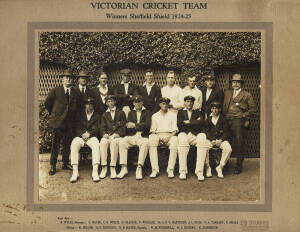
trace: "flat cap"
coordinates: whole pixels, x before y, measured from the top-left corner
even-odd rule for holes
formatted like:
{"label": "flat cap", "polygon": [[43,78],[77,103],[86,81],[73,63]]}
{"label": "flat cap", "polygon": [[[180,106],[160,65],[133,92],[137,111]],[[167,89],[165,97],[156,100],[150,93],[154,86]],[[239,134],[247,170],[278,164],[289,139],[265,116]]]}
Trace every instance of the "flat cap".
{"label": "flat cap", "polygon": [[168,98],[163,97],[159,99],[159,103],[163,103],[163,102],[167,104],[171,103],[170,102],[170,99]]}
{"label": "flat cap", "polygon": [[132,102],[143,102],[143,100],[142,96],[138,95],[134,95],[136,96],[133,96],[132,100],[134,101]]}
{"label": "flat cap", "polygon": [[107,97],[106,95],[105,101],[111,100],[115,100],[116,102],[116,96],[112,95],[108,95]]}
{"label": "flat cap", "polygon": [[122,74],[127,75],[132,73],[131,69],[125,68],[127,69],[122,69],[120,70],[120,74]]}
{"label": "flat cap", "polygon": [[195,97],[194,97],[190,95],[184,97],[184,101],[190,100],[195,101]]}
{"label": "flat cap", "polygon": [[95,102],[95,100],[93,98],[89,97],[85,99],[84,103],[87,104],[94,104]]}
{"label": "flat cap", "polygon": [[222,104],[219,102],[215,101],[210,104],[211,109],[213,107],[217,107],[215,108],[221,109],[222,108]]}

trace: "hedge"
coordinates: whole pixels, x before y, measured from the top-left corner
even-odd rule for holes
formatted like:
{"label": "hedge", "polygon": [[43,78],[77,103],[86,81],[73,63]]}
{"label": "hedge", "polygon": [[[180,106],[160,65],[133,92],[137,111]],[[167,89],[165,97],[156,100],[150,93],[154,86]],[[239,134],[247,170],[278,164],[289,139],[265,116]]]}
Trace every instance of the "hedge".
{"label": "hedge", "polygon": [[[123,64],[161,65],[169,67],[175,67],[181,70],[182,77],[193,75],[199,76],[210,72],[217,67],[227,65],[234,65],[247,64],[255,62],[260,62],[261,50],[261,33],[257,32],[148,32],[43,32],[40,34],[39,47],[39,52],[40,60],[52,62],[59,61],[76,72],[82,69],[88,70],[91,75],[90,84],[95,85],[98,76],[104,67],[113,64]],[[41,101],[40,108],[40,137],[39,141],[41,153],[50,151],[51,144],[49,127],[47,130],[48,114]]]}

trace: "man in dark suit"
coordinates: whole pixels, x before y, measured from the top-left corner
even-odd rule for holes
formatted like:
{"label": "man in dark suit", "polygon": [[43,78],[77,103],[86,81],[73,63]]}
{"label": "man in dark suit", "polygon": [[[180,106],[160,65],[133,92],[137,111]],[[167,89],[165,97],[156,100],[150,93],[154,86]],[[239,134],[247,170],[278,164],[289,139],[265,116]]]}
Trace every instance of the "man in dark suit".
{"label": "man in dark suit", "polygon": [[231,80],[230,80],[233,90],[226,91],[225,96],[223,107],[223,112],[229,122],[229,126],[232,134],[233,144],[232,142],[233,148],[233,153],[236,155],[237,159],[236,165],[234,173],[239,175],[242,171],[242,165],[244,158],[242,151],[242,147],[244,143],[244,139],[246,130],[245,130],[249,125],[249,119],[255,112],[255,104],[252,95],[248,91],[243,90],[242,85],[244,81],[241,76],[242,75],[237,73],[233,75]]}
{"label": "man in dark suit", "polygon": [[126,116],[127,117],[130,110],[133,108],[132,99],[133,96],[138,94],[138,88],[135,84],[131,83],[131,79],[132,71],[129,69],[121,69],[120,74],[122,79],[121,84],[117,85],[114,89],[114,95],[116,96],[117,100],[117,108],[122,110],[125,112]]}
{"label": "man in dark suit", "polygon": [[99,77],[99,84],[94,90],[93,88],[95,100],[95,111],[101,116],[107,109],[108,108],[105,102],[105,98],[109,95],[112,95],[113,91],[111,87],[109,86],[108,85],[108,77],[106,73],[102,71]]}
{"label": "man in dark suit", "polygon": [[80,99],[79,110],[84,111],[85,111],[85,102],[88,97],[90,97],[94,98],[94,91],[90,88],[87,86],[88,82],[88,80],[89,76],[88,71],[82,70],[80,70],[77,76],[78,80],[78,85],[73,88],[80,92]]}
{"label": "man in dark suit", "polygon": [[220,163],[216,168],[217,173],[219,178],[224,178],[222,171],[228,160],[231,154],[232,149],[228,141],[229,137],[229,130],[228,123],[225,117],[221,114],[222,104],[219,102],[211,102],[211,112],[210,116],[206,119],[206,123],[204,131],[206,135],[206,141],[202,141],[199,146],[201,151],[209,160],[209,150],[214,147],[222,149],[222,153]]}
{"label": "man in dark suit", "polygon": [[71,146],[71,163],[73,168],[73,172],[72,176],[70,180],[71,183],[77,182],[79,175],[78,170],[79,152],[80,148],[85,145],[89,146],[92,150],[92,163],[93,167],[92,178],[94,182],[98,182],[99,180],[98,168],[100,163],[100,157],[99,142],[97,136],[99,136],[100,126],[100,116],[94,110],[94,99],[90,98],[85,98],[85,110],[77,112],[75,127],[75,137],[72,141]]}
{"label": "man in dark suit", "polygon": [[211,112],[210,110],[210,106],[212,102],[220,102],[222,105],[224,100],[224,95],[223,91],[215,86],[215,77],[212,75],[209,75],[205,76],[205,83],[206,87],[202,90],[203,95],[202,109],[202,113],[206,120],[208,118]]}
{"label": "man in dark suit", "polygon": [[142,168],[144,164],[149,148],[149,143],[148,139],[151,122],[151,112],[147,110],[143,105],[143,100],[141,96],[134,96],[133,99],[134,109],[129,112],[128,119],[126,125],[126,136],[120,140],[119,144],[120,156],[120,165],[123,167],[117,177],[122,178],[128,173],[127,169],[127,165],[128,149],[133,146],[139,146],[138,165],[136,171],[136,179],[139,180],[143,179],[142,172]]}
{"label": "man in dark suit", "polygon": [[161,91],[160,87],[156,85],[153,79],[153,72],[151,69],[147,69],[145,73],[145,84],[144,82],[143,86],[140,86],[138,91],[139,93],[139,95],[141,95],[143,99],[143,104],[146,109],[153,113],[157,112],[159,109],[159,107],[158,102],[161,97]]}
{"label": "man in dark suit", "polygon": [[[178,145],[179,167],[179,174],[180,172],[179,179],[185,180],[188,172],[187,167],[187,158],[190,147],[190,145],[198,146],[198,141],[204,126],[205,121],[201,114],[200,110],[193,110],[193,106],[195,101],[195,97],[189,95],[184,97],[184,102],[185,108],[178,111],[177,118],[177,124],[179,132],[178,137]],[[199,153],[199,149],[197,149],[197,164],[202,160],[204,166],[205,155],[201,158]],[[196,174],[199,180],[202,180],[203,175],[202,173],[202,177],[197,170]]]}
{"label": "man in dark suit", "polygon": [[73,138],[73,130],[75,115],[78,109],[80,98],[79,93],[72,87],[73,79],[73,75],[70,70],[66,70],[60,75],[62,78],[62,84],[64,85],[55,88],[50,91],[45,101],[45,106],[50,114],[49,125],[53,129],[52,136],[52,142],[50,162],[51,167],[49,173],[50,175],[54,175],[56,172],[56,166],[59,148],[60,143],[62,142],[63,148],[62,152],[63,170],[72,169],[68,165],[69,161],[70,149],[70,145]]}
{"label": "man in dark suit", "polygon": [[125,135],[126,129],[125,127],[126,123],[126,118],[125,113],[121,110],[117,109],[115,105],[116,101],[115,96],[107,96],[106,103],[108,105],[108,109],[102,116],[100,128],[100,134],[102,138],[100,142],[100,147],[101,163],[102,169],[100,174],[100,178],[105,178],[107,173],[107,165],[108,147],[110,147],[110,155],[111,153],[110,162],[110,174],[111,179],[117,178],[117,176],[115,168],[117,163],[118,155],[118,145],[121,138]]}

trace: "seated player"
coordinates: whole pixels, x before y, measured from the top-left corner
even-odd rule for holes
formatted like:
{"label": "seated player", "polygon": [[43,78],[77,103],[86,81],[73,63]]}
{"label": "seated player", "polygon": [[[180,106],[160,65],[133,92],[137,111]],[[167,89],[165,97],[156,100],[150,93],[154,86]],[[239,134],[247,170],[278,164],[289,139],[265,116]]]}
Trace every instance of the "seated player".
{"label": "seated player", "polygon": [[177,124],[177,116],[172,112],[168,109],[170,101],[168,98],[161,98],[159,102],[160,110],[156,113],[152,115],[152,119],[149,140],[149,151],[150,161],[152,168],[152,172],[149,178],[155,178],[159,174],[158,157],[157,147],[160,145],[165,145],[169,147],[170,152],[167,170],[168,178],[174,178],[174,169],[177,157],[177,151],[178,139],[176,135],[178,131]]}
{"label": "seated player", "polygon": [[107,173],[107,165],[108,147],[110,147],[110,155],[111,153],[110,162],[110,178],[113,179],[117,178],[116,170],[115,169],[118,157],[118,144],[120,140],[125,134],[125,130],[126,118],[125,113],[121,110],[116,109],[116,100],[114,96],[110,95],[111,96],[107,96],[106,101],[108,108],[105,113],[103,113],[101,120],[100,130],[100,134],[102,138],[100,142],[100,147],[101,163],[102,169],[100,175],[101,179],[105,178]]}
{"label": "seated player", "polygon": [[[201,148],[201,152],[205,153],[208,157],[209,153],[209,149],[214,147],[222,149],[222,153],[220,163],[216,168],[216,171],[219,178],[224,178],[222,171],[227,162],[230,157],[232,151],[231,146],[228,141],[229,135],[229,129],[227,121],[225,117],[221,113],[221,109],[222,105],[218,102],[211,102],[211,115],[207,118],[204,132],[205,132],[207,140],[200,140],[203,141],[199,145]],[[201,168],[196,167],[200,170]]]}
{"label": "seated player", "polygon": [[[183,180],[186,179],[186,174],[188,173],[187,166],[187,158],[190,147],[190,145],[198,146],[200,133],[203,129],[204,123],[205,125],[205,120],[201,116],[201,112],[198,110],[193,110],[193,106],[195,101],[195,97],[191,96],[184,96],[184,102],[185,108],[180,110],[177,115],[177,125],[179,130],[178,139],[178,145],[179,167],[179,178]],[[206,155],[200,154],[197,148],[197,163],[202,162],[203,167]],[[202,176],[198,176],[198,180],[202,180]],[[200,156],[203,155],[203,157]]]}
{"label": "seated player", "polygon": [[143,105],[143,100],[141,96],[133,96],[133,102],[134,108],[129,112],[128,119],[126,125],[126,137],[122,138],[119,143],[120,160],[120,164],[122,167],[120,172],[117,177],[122,178],[128,173],[127,169],[127,165],[128,149],[133,146],[139,146],[138,165],[136,171],[136,179],[139,180],[143,179],[142,173],[142,169],[148,152],[149,146],[148,138],[151,121],[151,112],[145,109]]}
{"label": "seated player", "polygon": [[72,140],[71,147],[71,163],[73,168],[73,172],[72,176],[70,180],[71,183],[77,182],[79,175],[78,169],[79,155],[79,149],[85,145],[89,146],[92,150],[92,161],[93,167],[92,178],[94,182],[98,182],[99,180],[98,168],[100,163],[100,159],[99,142],[97,138],[99,132],[100,122],[100,117],[94,110],[94,99],[88,97],[85,101],[85,111],[81,111],[77,114],[75,128],[76,126],[76,137]]}

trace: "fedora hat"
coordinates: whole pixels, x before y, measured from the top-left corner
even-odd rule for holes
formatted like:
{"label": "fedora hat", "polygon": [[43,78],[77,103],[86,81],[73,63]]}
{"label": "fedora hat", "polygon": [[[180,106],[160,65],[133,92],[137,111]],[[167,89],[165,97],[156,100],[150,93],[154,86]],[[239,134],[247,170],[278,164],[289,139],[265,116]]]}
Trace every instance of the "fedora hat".
{"label": "fedora hat", "polygon": [[69,77],[73,77],[73,74],[71,70],[70,69],[66,69],[62,72],[64,73],[59,74],[60,77],[67,76]]}
{"label": "fedora hat", "polygon": [[83,70],[79,71],[79,72],[77,76],[78,77],[87,77],[85,78],[89,77],[88,71]]}
{"label": "fedora hat", "polygon": [[235,81],[244,82],[244,80],[242,78],[241,74],[237,73],[235,75],[234,73],[230,81],[230,82]]}

